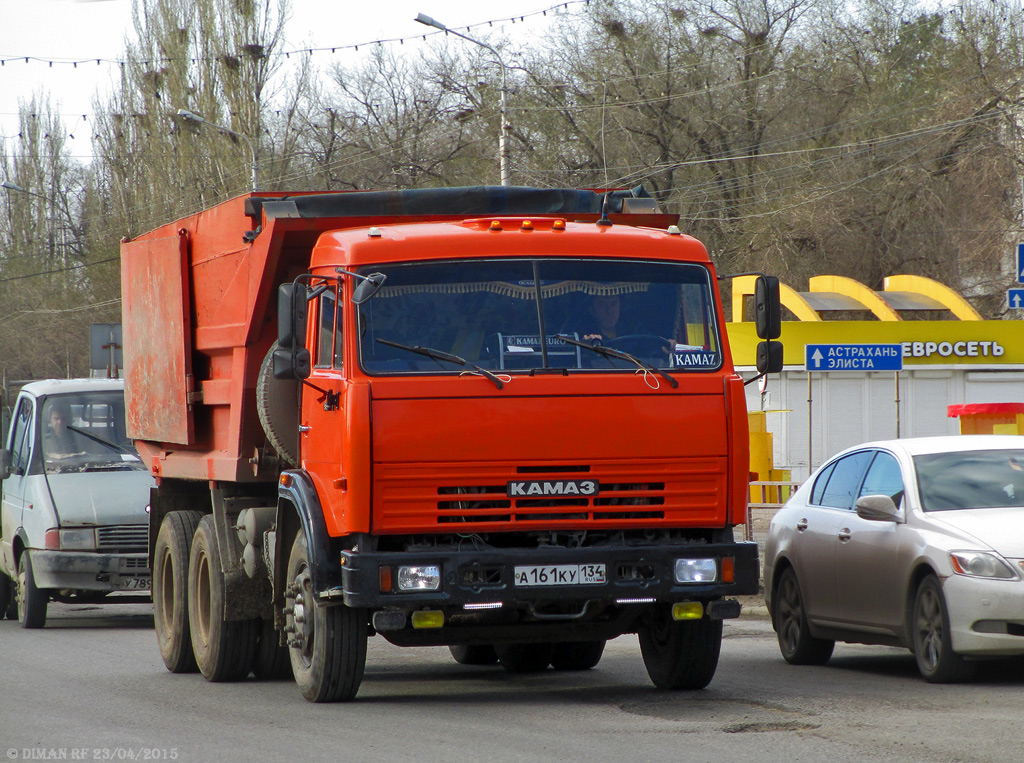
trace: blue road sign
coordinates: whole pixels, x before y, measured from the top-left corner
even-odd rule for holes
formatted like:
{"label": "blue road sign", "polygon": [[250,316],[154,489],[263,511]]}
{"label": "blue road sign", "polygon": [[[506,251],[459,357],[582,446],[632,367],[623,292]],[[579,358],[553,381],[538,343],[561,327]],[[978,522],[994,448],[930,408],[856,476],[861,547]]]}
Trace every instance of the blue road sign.
{"label": "blue road sign", "polygon": [[1016,268],[1017,272],[1016,282],[1024,284],[1024,243],[1017,243],[1017,264]]}
{"label": "blue road sign", "polygon": [[1008,306],[1012,309],[1024,309],[1024,288],[1012,288],[1007,290],[1007,298]]}
{"label": "blue road sign", "polygon": [[903,352],[901,344],[809,344],[805,346],[805,371],[901,371],[903,367]]}

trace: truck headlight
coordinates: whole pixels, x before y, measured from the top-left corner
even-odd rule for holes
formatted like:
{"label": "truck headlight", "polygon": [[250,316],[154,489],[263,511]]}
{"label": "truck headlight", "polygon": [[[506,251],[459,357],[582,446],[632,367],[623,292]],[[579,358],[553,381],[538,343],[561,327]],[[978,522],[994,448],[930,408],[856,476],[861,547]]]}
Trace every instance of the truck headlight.
{"label": "truck headlight", "polygon": [[701,583],[716,582],[718,574],[718,566],[715,558],[686,558],[675,560],[674,571],[674,578],[677,583]]}
{"label": "truck headlight", "polygon": [[402,566],[398,568],[398,591],[435,591],[440,589],[440,567],[436,565],[426,565],[424,566]]}

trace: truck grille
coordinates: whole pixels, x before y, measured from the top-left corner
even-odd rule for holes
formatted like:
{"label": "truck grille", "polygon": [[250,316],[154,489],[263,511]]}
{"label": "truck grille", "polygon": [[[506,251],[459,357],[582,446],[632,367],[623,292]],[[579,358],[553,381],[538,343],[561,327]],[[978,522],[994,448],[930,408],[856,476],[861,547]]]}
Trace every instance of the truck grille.
{"label": "truck grille", "polygon": [[[381,532],[457,530],[457,526],[475,525],[475,530],[522,530],[558,527],[639,527],[650,525],[698,526],[718,516],[726,494],[726,463],[724,458],[587,464],[540,465],[496,464],[377,465],[375,528]],[[594,494],[583,494],[587,484],[597,485]]]}
{"label": "truck grille", "polygon": [[146,524],[140,525],[125,525],[101,527],[97,529],[97,536],[98,550],[106,552],[118,552],[127,553],[148,551],[148,535],[149,529]]}

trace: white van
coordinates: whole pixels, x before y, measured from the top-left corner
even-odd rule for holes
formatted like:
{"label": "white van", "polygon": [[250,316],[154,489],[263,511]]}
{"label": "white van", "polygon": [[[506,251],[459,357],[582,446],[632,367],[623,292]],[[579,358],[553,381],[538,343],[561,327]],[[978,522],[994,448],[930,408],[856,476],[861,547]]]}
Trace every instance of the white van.
{"label": "white van", "polygon": [[124,380],[86,379],[42,381],[25,384],[16,400],[4,449],[0,450],[0,617],[18,618],[24,628],[44,627],[49,600],[68,601],[98,599],[113,591],[136,591],[148,594],[152,584],[148,560],[148,494],[154,482],[125,433]]}

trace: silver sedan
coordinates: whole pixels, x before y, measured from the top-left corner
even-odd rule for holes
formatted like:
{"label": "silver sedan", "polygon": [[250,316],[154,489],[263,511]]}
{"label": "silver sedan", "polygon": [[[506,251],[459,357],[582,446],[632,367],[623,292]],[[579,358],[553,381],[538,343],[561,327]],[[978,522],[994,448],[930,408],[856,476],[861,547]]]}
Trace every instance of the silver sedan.
{"label": "silver sedan", "polygon": [[868,443],[841,452],[816,471],[772,519],[765,549],[765,596],[783,657],[792,664],[823,664],[830,658],[836,641],[903,646],[913,651],[921,674],[930,682],[952,682],[970,679],[977,657],[1024,655],[1024,436],[973,435],[908,439]]}

